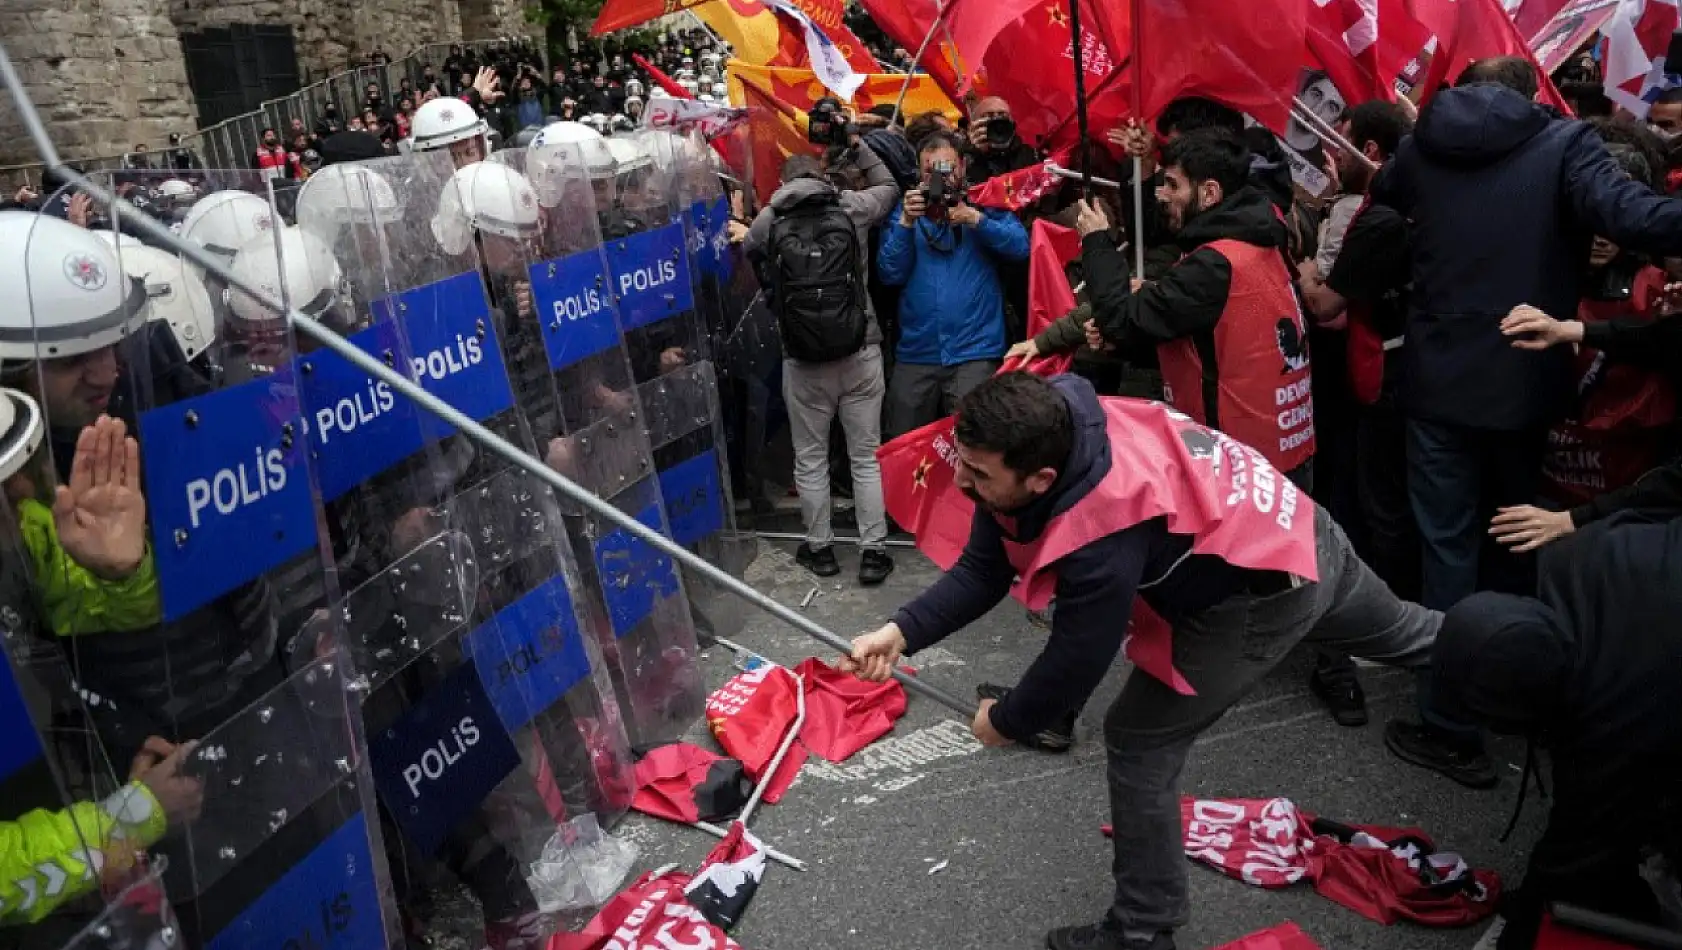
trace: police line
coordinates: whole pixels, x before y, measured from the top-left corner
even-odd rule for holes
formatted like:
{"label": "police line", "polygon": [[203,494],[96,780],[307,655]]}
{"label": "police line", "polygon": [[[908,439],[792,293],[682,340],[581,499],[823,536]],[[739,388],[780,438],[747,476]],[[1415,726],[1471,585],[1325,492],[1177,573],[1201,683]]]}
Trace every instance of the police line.
{"label": "police line", "polygon": [[[578,503],[724,589],[841,653],[850,652],[851,643],[816,622],[758,591],[569,480],[538,459],[521,452],[460,411],[313,318],[286,307],[271,294],[235,276],[216,256],[178,237],[161,224],[115,198],[109,191],[63,163],[23,86],[8,53],[0,45],[0,78],[6,85],[28,132],[47,167],[113,210],[114,215],[248,295],[272,312],[286,314],[290,325],[494,453]],[[967,721],[973,714],[973,706],[930,684],[896,670],[892,674],[907,688],[949,708]],[[225,489],[244,493],[261,487],[226,485]],[[209,485],[210,502],[215,503],[216,485]],[[261,458],[253,461],[262,473]]]}

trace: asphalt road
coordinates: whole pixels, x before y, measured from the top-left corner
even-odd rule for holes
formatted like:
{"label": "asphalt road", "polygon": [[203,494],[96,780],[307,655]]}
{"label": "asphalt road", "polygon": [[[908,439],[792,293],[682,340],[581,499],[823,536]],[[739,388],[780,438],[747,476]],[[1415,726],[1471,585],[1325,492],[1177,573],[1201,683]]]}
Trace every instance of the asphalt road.
{"label": "asphalt road", "polygon": [[[1128,672],[1120,663],[1082,715],[1076,747],[1066,755],[983,749],[945,709],[916,696],[892,734],[838,767],[811,758],[785,800],[760,812],[753,827],[769,844],[809,863],[804,874],[774,864],[735,936],[746,950],[1038,948],[1049,927],[1097,920],[1109,901],[1111,849],[1098,830],[1107,817],[1102,748],[1094,732]],[[1505,846],[1496,841],[1513,807],[1522,747],[1497,746],[1502,785],[1493,792],[1473,792],[1392,759],[1381,743],[1382,723],[1411,708],[1411,679],[1406,673],[1376,668],[1362,671],[1373,722],[1363,730],[1338,728],[1305,691],[1311,656],[1300,650],[1201,739],[1188,766],[1183,792],[1208,797],[1289,797],[1315,812],[1342,820],[1420,826],[1471,862],[1515,879],[1525,851],[1539,833],[1546,805],[1533,795],[1518,830]],[[1308,885],[1268,892],[1189,865],[1194,920],[1177,938],[1182,950],[1214,946],[1290,918],[1327,949],[1472,948],[1484,928],[1449,930],[1377,925],[1316,895]],[[937,576],[935,567],[913,551],[895,551],[899,568],[883,587],[866,591],[855,585],[856,550],[841,545],[842,577],[819,583],[791,560],[792,545],[765,545],[748,577],[760,590],[797,605],[815,585],[822,589],[806,612],[845,637],[873,627]],[[1021,607],[1007,601],[977,624],[914,661],[928,680],[967,697],[983,679],[1011,683],[1034,656],[1046,633],[1028,623]],[[693,869],[713,843],[700,832],[633,815],[617,829],[641,847],[643,868],[676,862]],[[786,626],[755,612],[739,639],[769,658],[787,664],[829,652]],[[714,687],[732,675],[731,654],[718,648],[704,659]],[[711,745],[698,722],[694,741]]]}

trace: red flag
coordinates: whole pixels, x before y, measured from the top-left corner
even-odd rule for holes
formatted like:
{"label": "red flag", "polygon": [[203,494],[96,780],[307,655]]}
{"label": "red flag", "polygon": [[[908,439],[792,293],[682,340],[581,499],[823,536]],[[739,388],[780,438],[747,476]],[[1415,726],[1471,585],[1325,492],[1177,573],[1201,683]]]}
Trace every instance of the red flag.
{"label": "red flag", "polygon": [[893,679],[880,683],[871,683],[843,673],[814,658],[808,658],[795,668],[807,686],[807,717],[800,739],[807,749],[832,762],[841,762],[891,730],[894,723],[904,714],[907,703],[904,687]]}
{"label": "red flag", "polygon": [[1572,929],[1556,922],[1550,914],[1545,914],[1533,950],[1641,950],[1636,945],[1624,943],[1605,937]]}
{"label": "red flag", "polygon": [[1320,66],[1349,103],[1375,99],[1394,101],[1396,79],[1429,42],[1432,33],[1414,18],[1401,0],[1308,0],[1308,46],[1313,62]]}
{"label": "red flag", "polygon": [[635,771],[637,789],[632,804],[633,809],[661,818],[686,824],[734,815],[746,801],[752,789],[739,762],[687,743],[672,743],[652,750],[636,764]]}
{"label": "red flag", "polygon": [[688,875],[675,872],[654,876],[651,871],[608,902],[583,929],[575,933],[558,933],[549,939],[547,950],[658,950],[675,947],[711,948],[715,950],[742,950],[741,946],[685,899],[683,890],[690,880]]}
{"label": "red flag", "polygon": [[1140,87],[1136,94],[1140,117],[1151,121],[1176,97],[1198,95],[1214,99],[1251,116],[1272,131],[1284,132],[1304,59],[1308,15],[1307,4],[1236,3],[1231,0],[1135,0],[1139,21],[1133,24],[1136,63],[1130,73]]}
{"label": "red flag", "polygon": [[1045,162],[1002,174],[970,188],[967,193],[969,204],[1004,210],[1018,211],[1037,202],[1043,197],[1059,188],[1063,179],[1050,170],[1051,164],[1064,165],[1068,159],[1069,150],[1064,150]]}
{"label": "red flag", "polygon": [[1424,98],[1430,97],[1441,84],[1453,82],[1466,67],[1476,60],[1497,56],[1521,56],[1536,69],[1541,88],[1536,100],[1569,113],[1569,108],[1548,76],[1537,63],[1529,47],[1501,6],[1500,0],[1407,0],[1409,8],[1415,18],[1435,34],[1437,45],[1432,55],[1425,81]]}
{"label": "red flag", "polygon": [[924,39],[935,25],[941,8],[938,0],[861,0],[861,5],[883,32],[898,45],[914,55],[919,50],[924,50],[919,66],[954,103],[962,103],[960,87],[964,84],[955,63],[954,46],[938,35],[925,46]]}
{"label": "red flag", "polygon": [[[918,549],[944,570],[954,565],[969,537],[974,503],[952,484],[956,457],[951,416],[895,438],[878,450],[885,504],[895,521],[914,535]],[[1074,297],[1063,269],[1080,254],[1078,233],[1042,219],[1035,221],[1031,232],[1028,337],[1033,337],[1074,308]],[[1040,357],[1025,365],[1008,364],[1001,369],[1023,369],[1046,377],[1067,371],[1073,356],[1067,353]]]}
{"label": "red flag", "polygon": [[1569,0],[1520,0],[1515,10],[1510,2],[1506,4],[1513,20],[1521,35],[1534,38],[1538,36],[1542,30],[1567,4]]}
{"label": "red flag", "polygon": [[657,85],[676,98],[687,99],[694,99],[694,95],[638,53],[633,53],[632,58],[639,68],[643,69]]}
{"label": "red flag", "polygon": [[[704,914],[710,922],[728,930],[738,923],[762,880],[766,869],[767,857],[763,844],[747,830],[741,821],[734,821],[726,835],[703,861],[696,874],[684,890],[685,898]],[[670,944],[673,949],[700,945]]]}
{"label": "red flag", "polygon": [[1214,950],[1321,950],[1320,946],[1302,932],[1294,922],[1288,921],[1265,930],[1250,934],[1236,941],[1222,945]]}
{"label": "red flag", "polygon": [[591,28],[591,35],[596,36],[637,25],[698,5],[707,0],[606,0]]}
{"label": "red flag", "polygon": [[[794,722],[798,712],[794,678],[786,669],[772,664],[764,664],[754,669],[738,674],[708,697],[706,705],[707,722],[715,738],[727,753],[740,760],[749,776],[758,782]],[[791,785],[806,757],[806,749],[796,744],[786,755],[764,797],[767,803],[776,803]]]}

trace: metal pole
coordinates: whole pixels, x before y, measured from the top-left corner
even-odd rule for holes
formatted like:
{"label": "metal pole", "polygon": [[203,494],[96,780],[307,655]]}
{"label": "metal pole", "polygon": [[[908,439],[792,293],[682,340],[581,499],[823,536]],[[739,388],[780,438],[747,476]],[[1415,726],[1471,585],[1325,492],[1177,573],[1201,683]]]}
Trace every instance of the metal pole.
{"label": "metal pole", "polygon": [[937,9],[937,15],[916,52],[901,88],[890,124],[897,124],[901,118],[904,102],[908,94],[909,87],[916,75],[916,69],[921,63],[923,56],[935,33],[940,27],[947,11],[958,0],[951,0],[951,3],[943,4]]}
{"label": "metal pole", "polygon": [[806,719],[807,709],[803,678],[783,667],[777,667],[795,680],[797,703],[797,715],[754,789],[748,801],[743,807],[737,819],[745,828],[773,781],[777,772],[800,733]]}
{"label": "metal pole", "polygon": [[[802,860],[794,858],[767,846],[764,852],[768,858],[798,871],[803,872],[807,870],[807,866]],[[696,821],[689,825],[721,839],[725,837],[728,833],[727,829],[708,822]]]}
{"label": "metal pole", "polygon": [[[756,536],[762,540],[783,541],[805,541],[807,536],[803,533],[771,531],[762,531],[755,531]],[[884,546],[900,548],[915,548],[915,541],[900,539],[890,537],[883,541]],[[855,535],[838,534],[833,539],[834,543],[859,545],[863,542]]]}
{"label": "metal pole", "polygon": [[[410,379],[359,348],[313,318],[283,306],[273,295],[237,276],[203,248],[183,240],[156,221],[63,164],[34,107],[22,87],[8,52],[0,45],[0,81],[7,86],[26,129],[48,167],[53,168],[153,240],[180,253],[232,287],[239,288],[268,310],[286,314],[291,325],[376,379],[383,381],[430,413],[457,428],[481,446],[550,486],[567,498],[587,508],[671,557],[691,570],[840,653],[850,654],[852,644],[809,618],[767,596],[569,480],[538,459],[524,453]],[[965,703],[942,690],[896,670],[891,674],[910,690],[948,707],[968,720],[973,717],[974,704]]]}
{"label": "metal pole", "polygon": [[1363,163],[1371,171],[1376,171],[1379,166],[1366,157],[1362,152],[1318,116],[1298,98],[1294,97],[1292,115],[1325,142],[1353,156]]}
{"label": "metal pole", "polygon": [[1132,186],[1134,207],[1132,240],[1134,247],[1135,266],[1133,278],[1144,280],[1145,256],[1143,179],[1144,169],[1142,158],[1136,155],[1132,158],[1133,178]]}
{"label": "metal pole", "polygon": [[1059,165],[1054,162],[1047,162],[1046,169],[1059,177],[1071,179],[1083,179],[1088,178],[1095,185],[1119,190],[1123,187],[1121,183],[1111,180],[1095,176],[1088,176],[1083,172],[1067,168]]}

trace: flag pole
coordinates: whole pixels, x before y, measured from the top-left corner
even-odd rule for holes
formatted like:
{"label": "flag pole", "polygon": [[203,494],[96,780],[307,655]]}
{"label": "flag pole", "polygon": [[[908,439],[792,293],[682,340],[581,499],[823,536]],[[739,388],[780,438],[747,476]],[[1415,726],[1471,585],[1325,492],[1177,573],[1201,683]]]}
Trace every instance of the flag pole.
{"label": "flag pole", "polygon": [[957,0],[949,0],[938,7],[936,17],[914,55],[911,66],[908,70],[897,99],[894,112],[890,125],[899,123],[901,117],[904,103],[910,86],[916,75],[917,68],[921,65],[923,57],[937,30],[939,30],[948,11],[956,4]]}
{"label": "flag pole", "polygon": [[1330,145],[1353,156],[1365,165],[1368,170],[1376,171],[1379,166],[1366,157],[1364,153],[1357,148],[1321,118],[1299,98],[1293,97],[1293,106],[1292,115],[1325,143]]}
{"label": "flag pole", "polygon": [[1088,153],[1089,130],[1088,125],[1089,120],[1085,89],[1083,38],[1080,14],[1081,0],[1069,0],[1070,20],[1074,73],[1074,89],[1075,95],[1078,144],[1082,174],[1082,197],[1088,201],[1094,200],[1090,173],[1091,157]]}
{"label": "flag pole", "polygon": [[[1134,215],[1132,241],[1134,248],[1134,279],[1143,279],[1145,251],[1144,228],[1144,165],[1141,156],[1133,156],[1133,169],[1132,182]],[[1142,0],[1132,0],[1130,8],[1132,44],[1131,61],[1134,71],[1132,94],[1134,121],[1144,125],[1142,85],[1140,68],[1142,39],[1141,34]]]}

